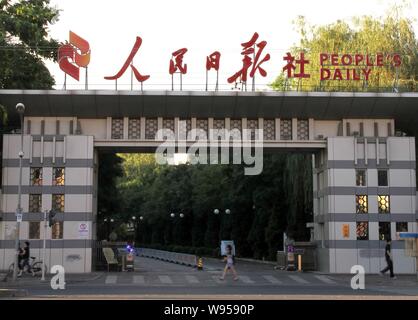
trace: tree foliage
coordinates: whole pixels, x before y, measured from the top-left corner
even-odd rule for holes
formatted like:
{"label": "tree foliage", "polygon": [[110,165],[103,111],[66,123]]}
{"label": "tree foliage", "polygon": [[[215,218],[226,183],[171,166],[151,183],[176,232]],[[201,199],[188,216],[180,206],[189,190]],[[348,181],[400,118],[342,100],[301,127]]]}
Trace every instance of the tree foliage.
{"label": "tree foliage", "polygon": [[[118,218],[120,223],[130,222],[132,216],[144,216],[138,224],[137,241],[140,245],[177,246],[199,248],[206,248],[211,252],[216,252],[221,240],[234,239],[238,253],[242,256],[274,259],[276,252],[282,248],[283,232],[291,233],[297,240],[308,240],[309,235],[305,228],[305,224],[311,217],[306,212],[310,212],[312,197],[310,191],[311,172],[306,160],[310,155],[265,155],[264,170],[260,176],[245,176],[242,165],[195,165],[183,164],[175,166],[158,166],[154,160],[154,155],[134,154],[117,155],[123,160],[122,165],[123,176],[118,178],[116,195],[114,190],[107,192],[107,182],[100,181],[99,188],[104,188],[105,193],[100,189],[101,198],[116,197],[120,207],[114,207],[113,216]],[[293,172],[300,172],[300,177],[294,180],[289,173],[284,171],[287,161]],[[287,190],[288,180],[293,180],[291,189]],[[225,212],[226,208],[232,212],[228,216]],[[217,215],[213,213],[215,209],[221,212]],[[180,218],[180,213],[184,213],[184,218]],[[175,213],[174,219],[169,215]]]}
{"label": "tree foliage", "polygon": [[45,65],[43,59],[51,59],[56,60],[56,54],[58,46],[58,42],[48,36],[48,26],[58,20],[58,10],[49,6],[49,0],[22,0],[16,1],[4,0],[0,0],[0,89],[51,89],[55,82],[49,71]]}
{"label": "tree foliage", "polygon": [[[327,25],[310,25],[303,16],[298,17],[294,23],[300,36],[300,42],[290,50],[294,56],[299,56],[299,52],[304,52],[309,61],[307,68],[310,78],[304,79],[300,82],[293,78],[288,80],[282,73],[270,86],[277,90],[283,90],[288,88],[306,91],[371,91],[378,90],[390,92],[394,86],[398,85],[398,90],[407,91],[417,91],[418,69],[418,43],[413,28],[413,21],[403,16],[404,6],[393,6],[384,17],[376,18],[369,16],[355,17],[349,22],[340,20]],[[320,62],[319,57],[320,53],[355,54],[368,54],[372,56],[378,53],[389,54],[400,54],[403,62],[399,68],[395,68],[388,63],[383,67],[372,67],[371,75],[368,81],[334,81],[320,80]],[[397,84],[394,82],[398,79]]]}

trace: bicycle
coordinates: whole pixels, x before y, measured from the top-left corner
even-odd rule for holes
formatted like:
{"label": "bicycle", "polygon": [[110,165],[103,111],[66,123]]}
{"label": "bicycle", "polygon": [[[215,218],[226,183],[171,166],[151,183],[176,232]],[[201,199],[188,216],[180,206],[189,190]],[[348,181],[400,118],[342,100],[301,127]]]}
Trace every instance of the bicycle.
{"label": "bicycle", "polygon": [[[33,271],[32,275],[35,276],[41,276],[42,274],[42,260],[37,260],[36,262],[36,257],[30,257],[29,264],[29,266],[25,266],[23,270],[23,272],[27,272],[29,273],[31,269]],[[3,281],[7,281],[7,279],[13,275],[15,263],[13,263],[15,262],[11,263],[8,269],[8,271]],[[44,264],[45,268],[45,273],[47,273],[47,268],[46,264]]]}

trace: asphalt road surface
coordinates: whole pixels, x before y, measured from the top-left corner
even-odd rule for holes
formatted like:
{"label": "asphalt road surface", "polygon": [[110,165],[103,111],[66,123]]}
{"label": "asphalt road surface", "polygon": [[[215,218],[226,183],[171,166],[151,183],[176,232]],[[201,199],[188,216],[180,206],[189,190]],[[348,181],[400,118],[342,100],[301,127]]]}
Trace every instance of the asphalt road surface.
{"label": "asphalt road surface", "polygon": [[8,284],[2,285],[9,288],[16,287],[27,290],[30,298],[44,298],[48,297],[69,298],[104,298],[108,297],[128,299],[133,298],[211,298],[238,298],[265,299],[288,298],[336,298],[361,299],[369,297],[386,298],[393,297],[418,299],[418,283],[413,276],[400,277],[396,280],[374,276],[366,276],[366,290],[353,290],[350,285],[351,275],[332,275],[315,273],[275,270],[273,265],[250,262],[238,261],[236,267],[239,277],[237,281],[233,280],[232,274],[228,274],[225,280],[219,280],[224,265],[220,260],[210,259],[205,260],[204,270],[201,271],[191,267],[136,256],[134,272],[99,272],[88,275],[66,275],[66,290],[52,290],[49,280],[42,284],[38,278],[32,278],[27,275],[19,280],[16,285]]}

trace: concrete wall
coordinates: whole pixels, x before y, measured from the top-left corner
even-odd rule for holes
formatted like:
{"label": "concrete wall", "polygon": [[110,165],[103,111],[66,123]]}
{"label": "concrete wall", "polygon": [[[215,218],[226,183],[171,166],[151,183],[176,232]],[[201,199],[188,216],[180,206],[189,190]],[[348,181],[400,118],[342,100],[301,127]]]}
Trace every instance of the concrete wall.
{"label": "concrete wall", "polygon": [[[328,137],[328,146],[326,152],[326,162],[321,165],[317,161],[314,173],[319,181],[321,176],[327,176],[326,183],[322,183],[314,192],[315,203],[323,202],[329,205],[318,206],[315,212],[315,218],[318,230],[327,230],[326,234],[329,238],[325,242],[325,247],[329,253],[322,252],[322,256],[327,255],[329,259],[322,258],[330,266],[328,267],[321,263],[321,270],[339,273],[349,273],[351,266],[358,264],[363,265],[367,273],[378,273],[385,265],[384,254],[385,242],[380,240],[379,233],[379,222],[389,222],[394,260],[395,273],[414,273],[416,269],[415,260],[404,255],[404,242],[396,239],[396,222],[407,222],[409,232],[417,232],[415,162],[415,145],[414,138],[408,137],[379,137],[379,141],[372,137]],[[366,214],[356,213],[356,195],[368,195],[368,210]],[[357,240],[356,227],[358,221],[368,222],[368,240]],[[390,213],[378,213],[378,195],[388,195],[390,202]],[[366,186],[356,186],[356,169],[366,170]],[[378,186],[378,170],[384,170],[388,171],[388,186]],[[349,226],[349,236],[343,236],[343,225]],[[364,133],[370,133],[370,128],[364,126]],[[386,132],[379,126],[379,132]],[[316,237],[316,241],[320,241],[320,237]],[[382,148],[385,152],[382,158]]]}
{"label": "concrete wall", "polygon": [[[19,237],[21,241],[30,240],[32,249],[31,255],[38,258],[42,258],[42,240],[44,235],[43,222],[43,213],[37,213],[29,212],[29,194],[41,194],[42,204],[42,212],[52,208],[52,200],[53,194],[64,194],[64,212],[57,214],[58,221],[63,221],[63,239],[51,239],[51,228],[47,228],[46,238],[47,242],[46,261],[48,268],[55,264],[62,264],[67,272],[91,272],[91,251],[93,235],[93,204],[96,197],[93,193],[94,172],[93,153],[93,136],[70,135],[62,136],[54,135],[56,127],[52,127],[53,121],[45,121],[45,133],[53,136],[24,135],[24,153],[22,175],[22,198],[23,220],[21,224]],[[17,206],[17,189],[19,182],[19,162],[17,157],[20,147],[20,135],[5,135],[3,145],[3,181],[1,209],[3,213],[3,220],[0,224],[0,269],[7,269],[13,260],[14,244],[16,225],[14,213]],[[53,186],[53,167],[65,167],[65,181],[64,186]],[[30,167],[42,168],[42,186],[32,186],[30,179]],[[29,226],[31,222],[40,224],[40,237],[36,239],[29,239]],[[36,125],[36,121],[31,122],[31,132],[41,132],[40,125]],[[80,224],[86,224],[88,232],[80,232]]]}

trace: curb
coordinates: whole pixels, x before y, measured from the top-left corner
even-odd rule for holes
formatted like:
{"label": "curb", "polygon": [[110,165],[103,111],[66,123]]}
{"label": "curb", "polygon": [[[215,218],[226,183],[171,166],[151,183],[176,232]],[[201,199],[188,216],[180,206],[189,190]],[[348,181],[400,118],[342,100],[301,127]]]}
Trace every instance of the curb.
{"label": "curb", "polygon": [[[4,287],[18,287],[30,285],[34,283],[35,282],[39,284],[48,285],[50,282],[51,278],[48,274],[45,278],[45,281],[40,281],[42,280],[38,277],[33,278],[31,277],[23,278],[19,278],[19,280],[15,282],[8,281],[4,281],[3,284]],[[67,284],[78,283],[93,281],[97,280],[98,279],[104,275],[105,274],[99,273],[98,273],[93,276],[88,278],[78,278],[80,279],[75,278],[75,279],[70,276],[66,277],[65,276],[65,281]]]}
{"label": "curb", "polygon": [[0,298],[17,297],[26,297],[28,294],[27,290],[17,289],[0,289]]}
{"label": "curb", "polygon": [[253,259],[245,258],[236,258],[238,257],[234,258],[239,261],[249,262],[253,262],[256,263],[272,265],[277,266],[277,262],[271,261],[266,261]]}

